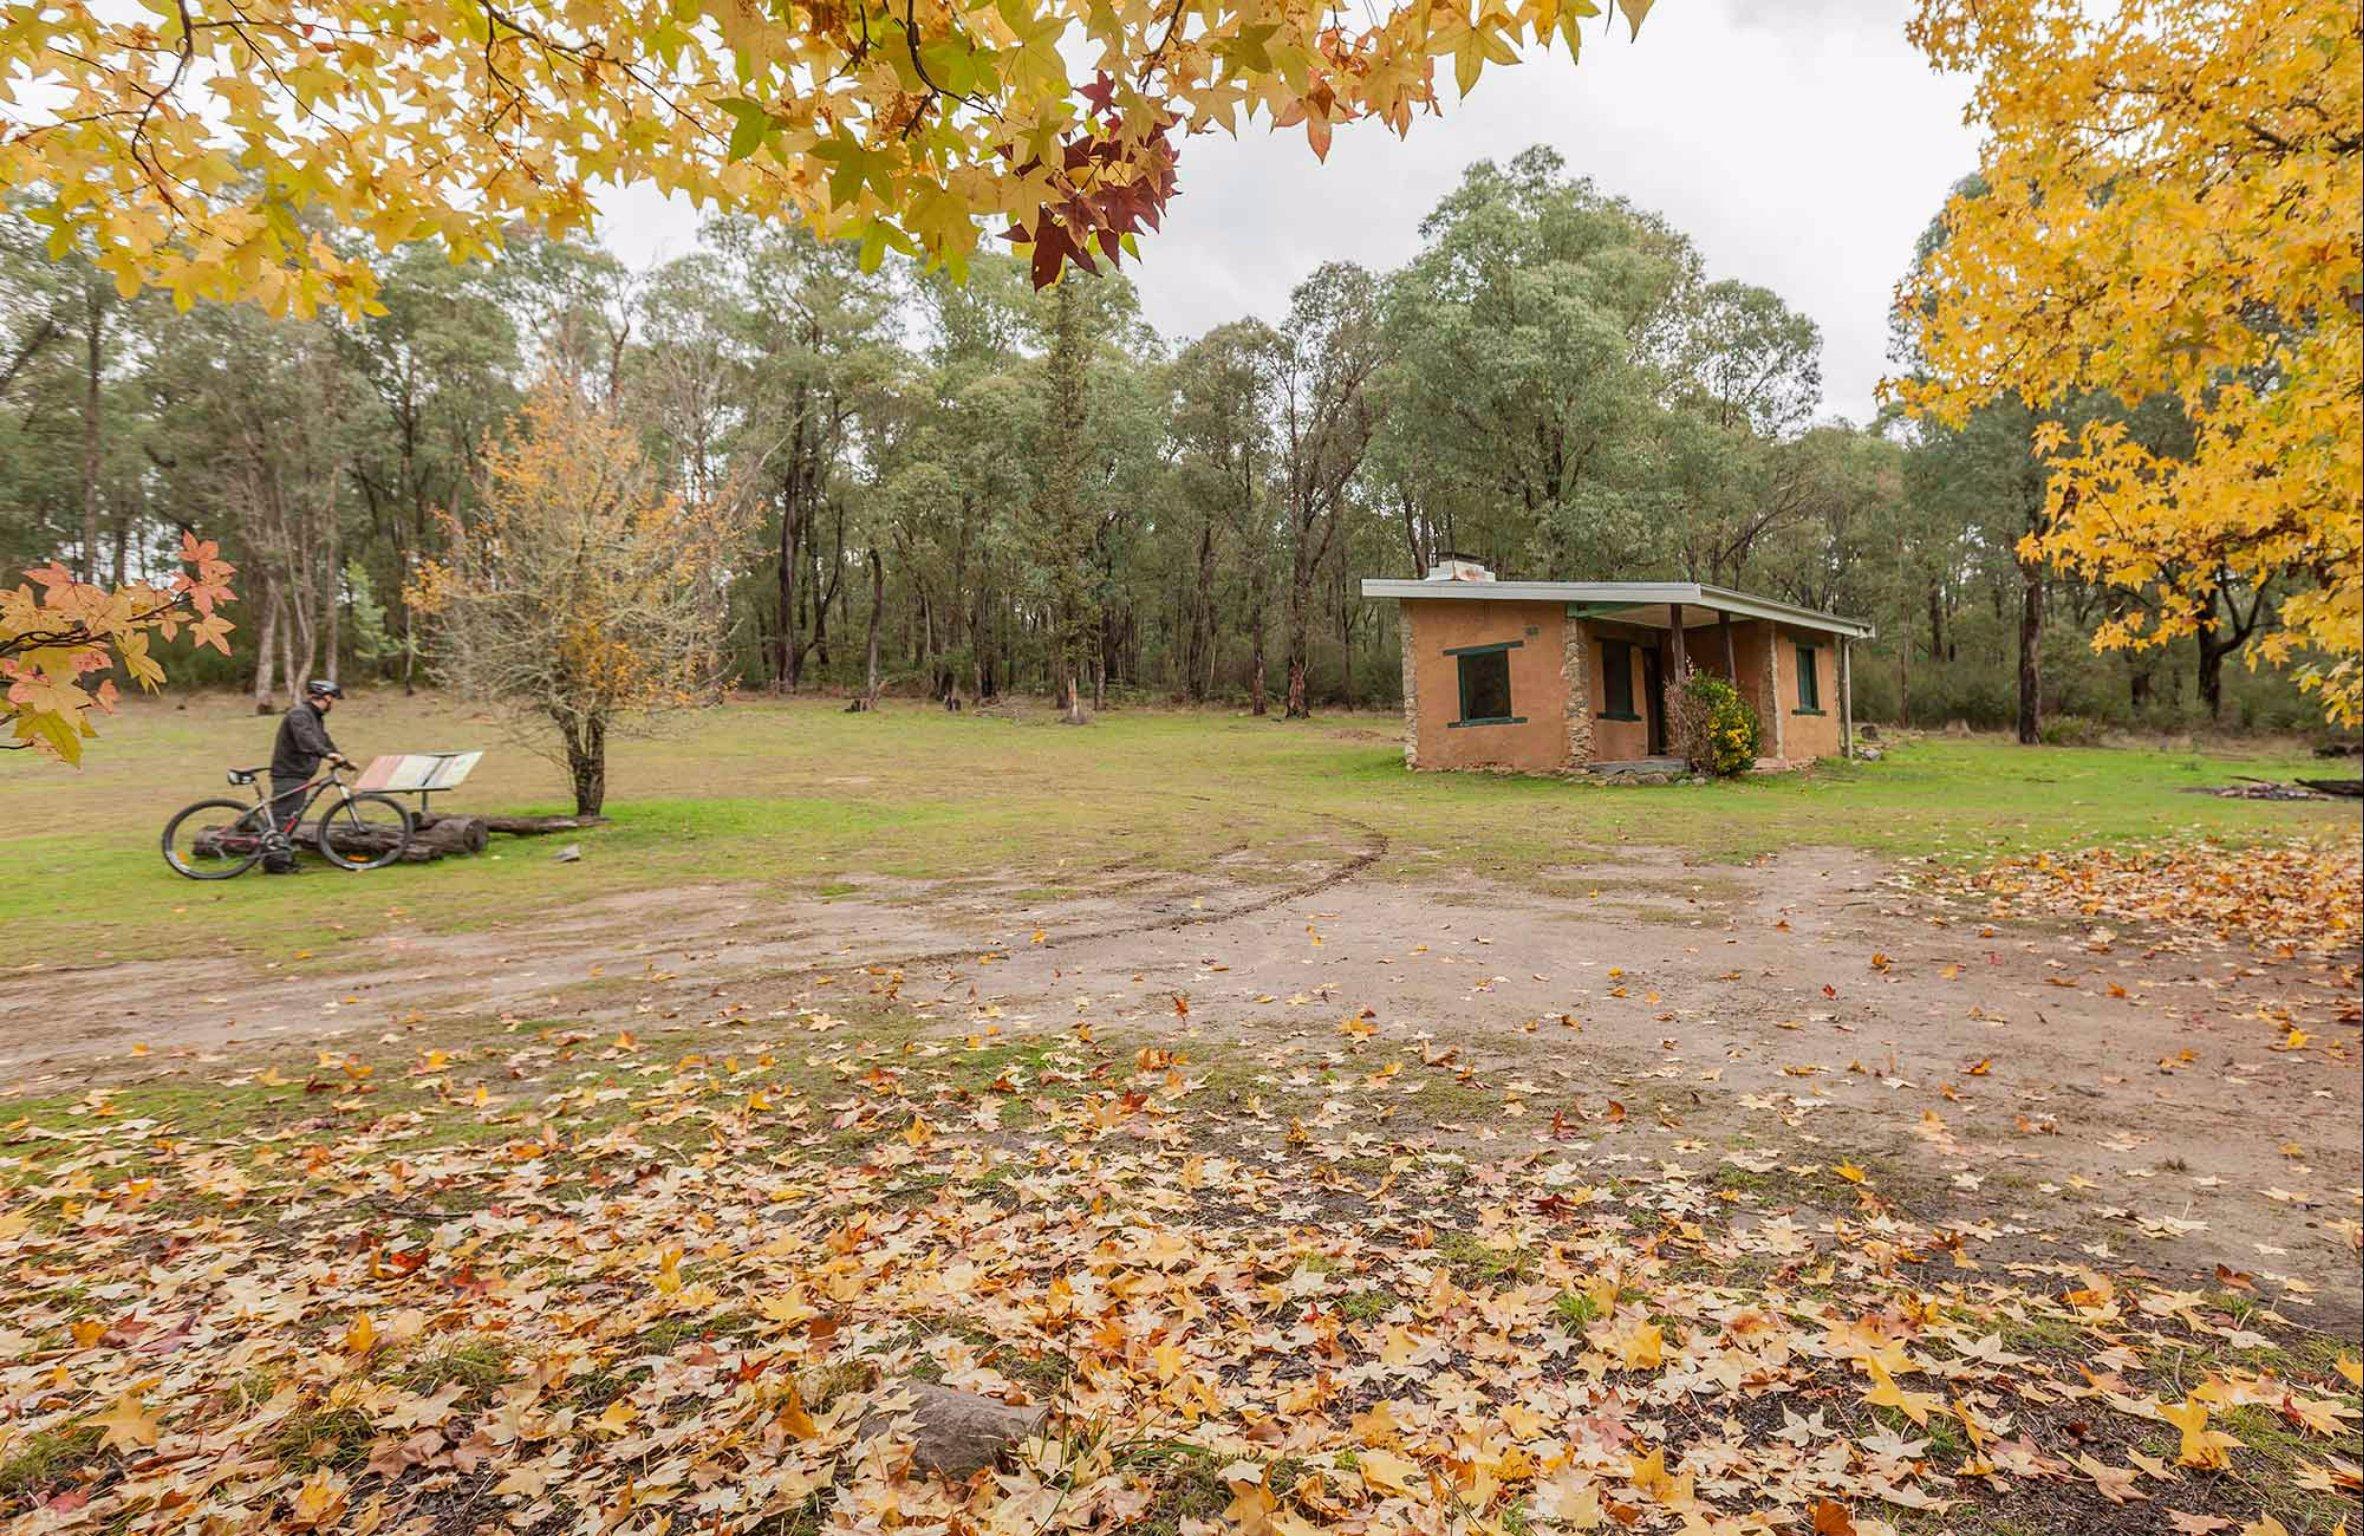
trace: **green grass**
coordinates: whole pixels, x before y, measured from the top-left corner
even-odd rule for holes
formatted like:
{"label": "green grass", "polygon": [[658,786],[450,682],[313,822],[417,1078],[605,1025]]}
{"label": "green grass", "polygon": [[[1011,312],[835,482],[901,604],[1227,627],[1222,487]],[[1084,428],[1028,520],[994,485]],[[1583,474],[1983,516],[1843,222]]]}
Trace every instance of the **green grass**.
{"label": "green grass", "polygon": [[1467,1233],[1448,1231],[1437,1234],[1434,1251],[1446,1264],[1458,1284],[1495,1286],[1531,1278],[1537,1257],[1527,1249],[1490,1245]]}
{"label": "green grass", "polygon": [[0,1457],[0,1500],[23,1501],[69,1481],[77,1471],[100,1455],[101,1431],[91,1426],[77,1425],[63,1429],[47,1430],[22,1438],[5,1457]]}
{"label": "green grass", "polygon": [[[1536,777],[1406,772],[1392,715],[1351,715],[1290,724],[1210,711],[1122,710],[1081,731],[1051,724],[1046,712],[953,715],[909,703],[851,716],[829,701],[749,701],[661,722],[656,733],[614,747],[609,827],[576,836],[582,860],[556,864],[550,841],[497,839],[492,856],[349,875],[188,883],[163,866],[154,840],[171,811],[194,799],[227,793],[221,770],[267,757],[272,727],[232,697],[178,696],[126,705],[74,770],[15,754],[0,764],[0,816],[14,877],[0,888],[0,914],[20,955],[82,962],[236,949],[285,964],[330,966],[338,949],[400,925],[459,931],[625,892],[734,881],[797,898],[859,899],[864,880],[1006,880],[1012,900],[1055,900],[1106,873],[1203,872],[1216,855],[1240,878],[1280,882],[1388,839],[1376,876],[1408,881],[1461,873],[1538,882],[1590,864],[1609,880],[1624,848],[1657,845],[1729,862],[1804,844],[1972,858],[2008,851],[2201,834],[2250,839],[2340,827],[2339,807],[2228,801],[2182,793],[2241,773],[2287,777],[2310,764],[2289,742],[2243,754],[2103,748],[2026,748],[1987,738],[1888,743],[1885,761],[1701,786],[1613,787]],[[469,745],[490,749],[473,780],[446,803],[454,810],[564,810],[561,773],[480,717],[439,698],[359,691],[334,721],[339,741],[356,754]]]}

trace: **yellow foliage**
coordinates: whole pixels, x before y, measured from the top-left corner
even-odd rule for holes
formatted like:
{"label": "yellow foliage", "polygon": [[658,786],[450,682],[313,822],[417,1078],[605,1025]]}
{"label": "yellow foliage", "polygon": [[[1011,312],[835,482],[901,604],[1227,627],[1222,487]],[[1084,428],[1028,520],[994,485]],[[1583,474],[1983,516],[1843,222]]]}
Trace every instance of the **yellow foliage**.
{"label": "yellow foliage", "polygon": [[660,494],[631,428],[559,383],[537,389],[507,439],[487,443],[478,504],[466,520],[446,516],[448,554],[415,570],[404,596],[436,625],[439,669],[463,693],[504,703],[557,727],[564,739],[588,755],[618,717],[709,702],[720,688],[724,597],[730,558],[744,524],[743,498],[729,491],[697,502]]}
{"label": "yellow foliage", "polygon": [[2178,400],[2194,432],[2188,457],[2160,457],[2111,422],[2042,437],[2056,498],[2047,527],[2022,550],[2136,599],[2096,640],[2102,647],[2157,645],[2206,624],[2217,583],[2279,584],[2281,627],[2259,642],[2265,660],[2301,655],[2300,680],[2336,723],[2364,718],[2364,356],[2358,348],[2364,257],[2356,211],[2364,199],[2364,56],[2358,0],[1921,0],[1912,34],[1938,66],[1976,74],[1970,118],[1987,132],[1978,189],[1948,203],[1942,244],[1899,295],[1930,374],[1899,387],[1913,411],[1955,423],[1986,401],[2015,395],[2039,410],[2088,395]]}
{"label": "yellow foliage", "polygon": [[184,533],[180,555],[184,567],[167,585],[131,584],[113,590],[78,581],[56,564],[27,572],[28,581],[0,594],[0,726],[9,736],[0,749],[30,749],[72,763],[79,762],[84,738],[97,734],[88,717],[93,710],[110,711],[118,694],[112,679],[86,689],[81,679],[114,663],[145,690],[155,691],[166,674],[150,653],[151,634],[169,642],[186,633],[191,642],[228,653],[227,636],[233,626],[215,609],[232,598],[229,580],[236,567],[221,559],[218,545]]}
{"label": "yellow foliage", "polygon": [[[380,248],[435,238],[463,260],[495,247],[517,222],[559,236],[587,224],[597,184],[647,181],[699,204],[800,219],[821,236],[859,239],[873,261],[891,248],[959,265],[984,236],[1015,226],[1036,249],[1038,280],[1106,256],[1155,225],[1174,184],[1174,134],[1237,130],[1250,119],[1303,128],[1318,155],[1340,122],[1374,118],[1400,133],[1436,102],[1435,62],[1449,54],[1461,89],[1526,46],[1577,47],[1598,0],[1534,0],[1469,8],[1400,0],[1352,11],[1270,0],[863,0],[815,5],[678,3],[674,0],[530,0],[497,9],[460,0],[257,0],[234,8],[51,0],[12,8],[0,30],[0,96],[27,126],[0,137],[0,191],[39,190],[60,249],[80,239],[127,293],[153,282],[184,306],[200,298],[255,298],[272,312],[373,311],[375,285],[366,257],[331,248],[317,216],[366,232]],[[1648,0],[1618,0],[1637,28]]]}

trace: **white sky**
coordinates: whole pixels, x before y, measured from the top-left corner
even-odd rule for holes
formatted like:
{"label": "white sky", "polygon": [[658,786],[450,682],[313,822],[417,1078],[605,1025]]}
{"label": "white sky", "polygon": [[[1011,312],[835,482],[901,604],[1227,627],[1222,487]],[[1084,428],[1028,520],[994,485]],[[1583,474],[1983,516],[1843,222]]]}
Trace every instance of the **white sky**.
{"label": "white sky", "polygon": [[[1350,259],[1378,269],[1400,264],[1418,248],[1417,224],[1473,159],[1506,159],[1534,142],[1556,146],[1572,173],[1667,217],[1700,245],[1711,273],[1768,286],[1822,326],[1825,413],[1868,419],[1884,367],[1890,297],[1918,236],[1955,180],[1975,168],[1975,139],[1959,120],[1967,83],[1934,74],[1902,36],[1911,0],[1660,0],[1633,44],[1622,24],[1591,23],[1580,67],[1561,54],[1487,72],[1469,99],[1416,123],[1405,141],[1366,125],[1340,131],[1326,164],[1315,161],[1300,130],[1188,139],[1182,149],[1179,196],[1133,272],[1151,322],[1177,340],[1247,313],[1278,318],[1291,287],[1323,260]],[[603,238],[635,265],[683,252],[694,244],[695,216],[644,190],[604,197]]]}

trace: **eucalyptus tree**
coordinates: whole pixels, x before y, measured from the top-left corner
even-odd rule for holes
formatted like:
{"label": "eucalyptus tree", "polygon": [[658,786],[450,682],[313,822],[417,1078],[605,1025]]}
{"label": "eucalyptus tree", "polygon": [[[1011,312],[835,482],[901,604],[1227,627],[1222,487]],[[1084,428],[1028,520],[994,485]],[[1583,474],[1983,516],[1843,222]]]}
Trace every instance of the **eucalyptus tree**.
{"label": "eucalyptus tree", "polygon": [[1368,384],[1384,357],[1378,283],[1368,271],[1351,263],[1323,264],[1293,292],[1289,314],[1280,332],[1272,392],[1277,457],[1290,566],[1286,600],[1286,718],[1304,718],[1310,713],[1307,690],[1314,587],[1352,507],[1351,490],[1360,472],[1378,418]]}
{"label": "eucalyptus tree", "polygon": [[366,521],[366,547],[357,560],[370,592],[395,595],[397,607],[383,617],[405,691],[414,686],[420,648],[415,616],[399,595],[417,564],[439,550],[437,513],[464,513],[475,467],[485,444],[521,401],[524,344],[519,317],[533,272],[508,265],[458,266],[428,247],[409,247],[383,268],[379,313],[361,326],[333,328],[365,387],[349,466]]}
{"label": "eucalyptus tree", "polygon": [[772,686],[788,691],[800,685],[809,657],[827,661],[830,614],[839,602],[848,563],[849,516],[856,494],[864,436],[909,362],[899,343],[898,293],[891,276],[864,272],[853,246],[818,240],[805,228],[731,217],[708,224],[705,236],[718,261],[714,274],[726,296],[721,322],[740,360],[740,420],[732,449],[735,465],[757,485],[773,529],[771,568],[773,600],[762,647]]}
{"label": "eucalyptus tree", "polygon": [[142,373],[152,425],[150,452],[160,479],[158,498],[189,524],[223,532],[226,547],[238,550],[240,624],[253,632],[255,705],[267,709],[282,688],[291,696],[308,676],[338,677],[343,646],[346,527],[355,492],[354,468],[374,421],[364,399],[371,392],[350,351],[321,323],[268,317],[254,307],[201,306],[158,327]]}
{"label": "eucalyptus tree", "polygon": [[1761,538],[1804,511],[1804,483],[1795,471],[1812,460],[1789,449],[1819,403],[1821,338],[1817,327],[1768,290],[1729,279],[1690,286],[1680,297],[1667,352],[1664,403],[1656,434],[1664,455],[1656,477],[1667,526],[1680,549],[1680,575],[1734,587],[1747,585],[1752,557]]}
{"label": "eucalyptus tree", "polygon": [[1213,693],[1220,664],[1219,563],[1227,547],[1235,570],[1244,570],[1248,596],[1237,626],[1248,630],[1251,707],[1257,715],[1265,714],[1266,640],[1275,543],[1271,401],[1284,347],[1278,332],[1258,320],[1240,320],[1214,328],[1185,347],[1176,361],[1173,436],[1177,454],[1177,485],[1180,514],[1188,520],[1184,582],[1188,593],[1179,670],[1185,696],[1197,702]]}
{"label": "eucalyptus tree", "polygon": [[1372,388],[1394,441],[1380,457],[1397,484],[1390,493],[1432,527],[1450,526],[1455,543],[1500,565],[1562,577],[1631,566],[1647,548],[1660,511],[1643,495],[1681,299],[1700,265],[1688,241],[1658,219],[1566,176],[1558,155],[1538,146],[1504,165],[1478,161],[1422,224],[1423,248],[1387,285],[1385,369]]}

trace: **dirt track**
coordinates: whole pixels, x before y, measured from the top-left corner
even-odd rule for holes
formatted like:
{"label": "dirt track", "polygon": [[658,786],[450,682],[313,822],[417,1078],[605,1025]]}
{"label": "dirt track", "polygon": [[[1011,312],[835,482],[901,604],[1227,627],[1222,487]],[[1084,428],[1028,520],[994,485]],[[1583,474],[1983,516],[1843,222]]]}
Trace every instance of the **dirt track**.
{"label": "dirt track", "polygon": [[[1315,1068],[1409,1056],[1404,1106],[1476,1139],[1530,1137],[1553,1121],[1644,1175],[1662,1159],[1775,1182],[1846,1162],[1887,1197],[1984,1231],[1995,1254],[2084,1258],[2217,1284],[2216,1266],[2253,1275],[2297,1319],[2327,1326],[2355,1317],[2363,1107],[2355,1025],[2337,1022],[2345,997],[2331,977],[2234,952],[2152,953],[2131,933],[2101,944],[2082,931],[2010,924],[1983,935],[1979,915],[1907,894],[1859,854],[1805,849],[1755,866],[1687,865],[1667,853],[1554,872],[1555,895],[1478,883],[1415,890],[1362,876],[1378,834],[1346,828],[1342,855],[1279,884],[1235,882],[1220,866],[1183,880],[1106,870],[1077,898],[1032,905],[995,880],[934,889],[871,882],[834,901],[784,903],[759,888],[712,886],[623,897],[474,934],[397,933],[273,971],[239,958],[113,966],[84,990],[49,972],[0,980],[0,1076],[22,1090],[61,1092],[102,1071],[178,1070],[242,1045],[360,1039],[516,1017],[683,1029],[731,1010],[768,1013],[879,985],[869,966],[902,968],[901,998],[958,1031],[985,1017],[1223,1040],[1267,1065],[1276,1095],[1317,1092]],[[2290,1051],[2283,1011],[2315,1038]]]}

